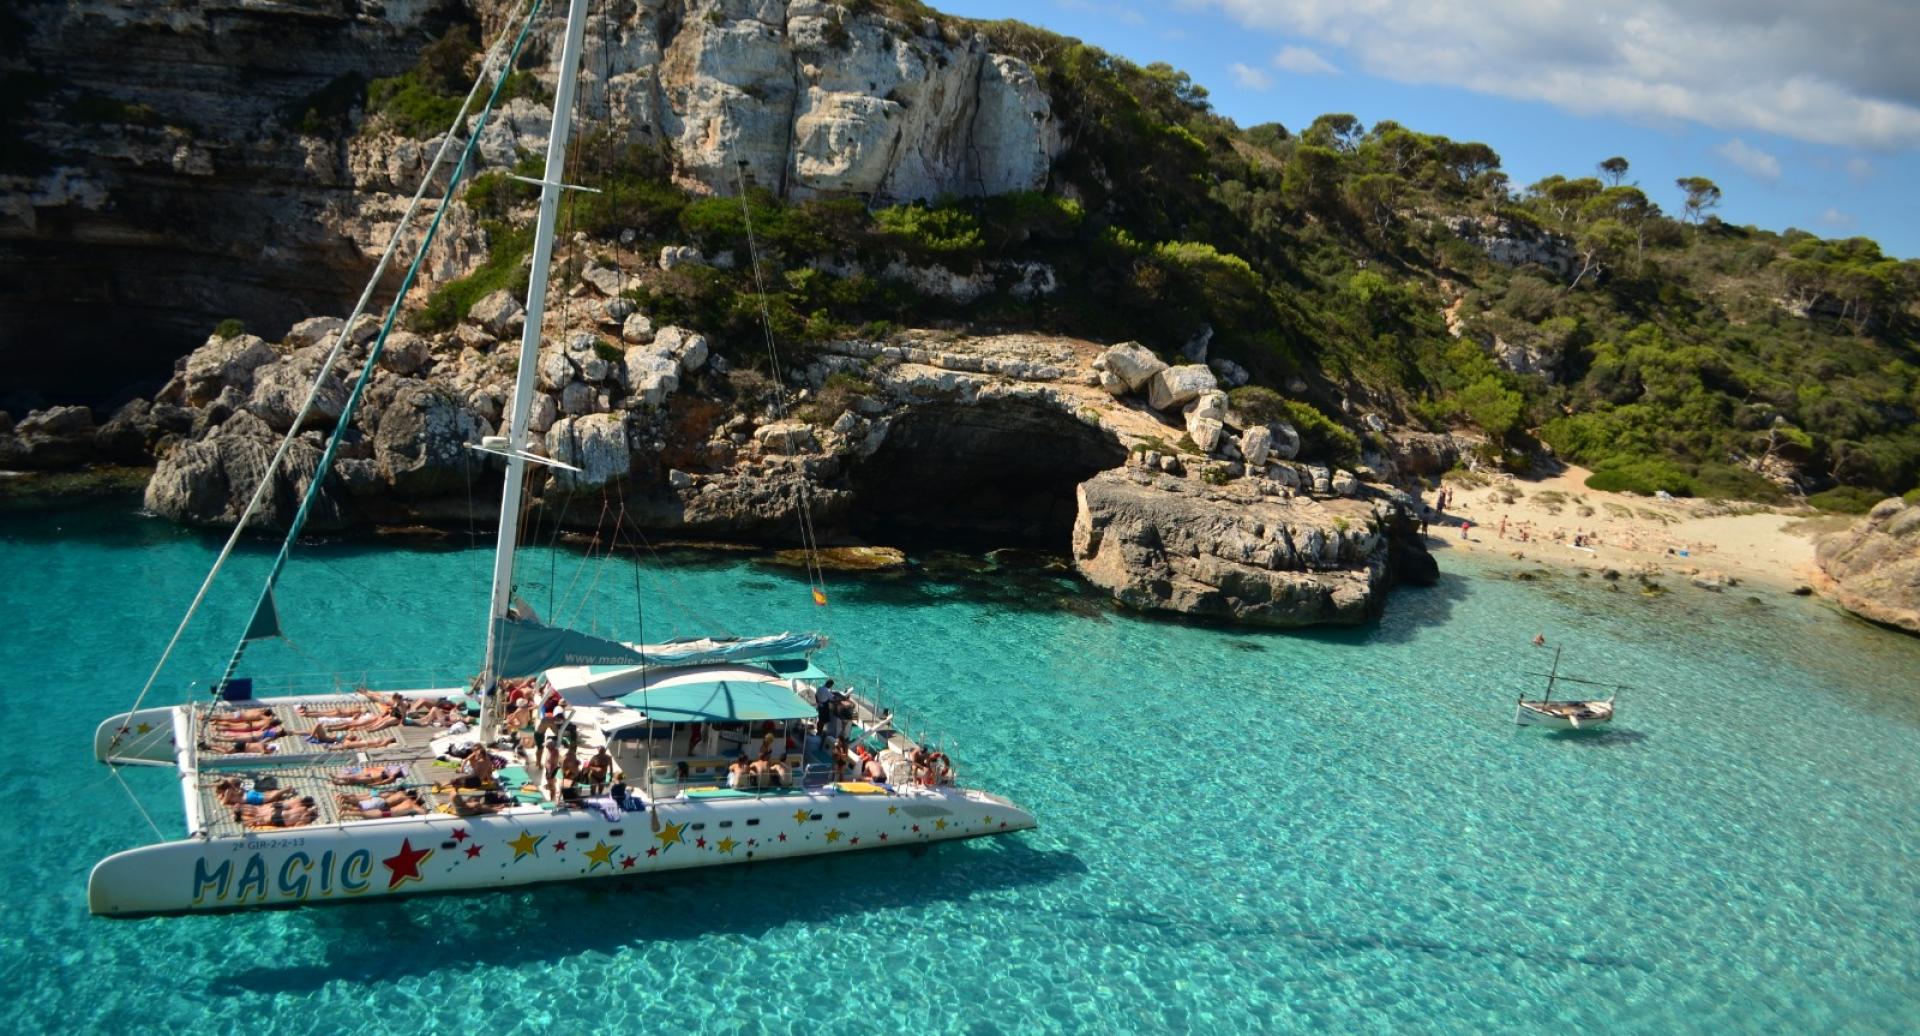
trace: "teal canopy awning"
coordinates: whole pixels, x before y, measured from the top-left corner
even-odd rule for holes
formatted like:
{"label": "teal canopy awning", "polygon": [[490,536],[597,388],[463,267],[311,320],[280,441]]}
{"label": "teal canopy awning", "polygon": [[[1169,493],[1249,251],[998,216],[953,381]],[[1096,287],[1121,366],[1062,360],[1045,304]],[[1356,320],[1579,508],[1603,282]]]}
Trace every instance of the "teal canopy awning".
{"label": "teal canopy awning", "polygon": [[626,694],[618,699],[622,705],[646,713],[653,722],[667,723],[775,721],[809,718],[816,715],[816,709],[784,684],[741,680],[726,680],[674,684]]}

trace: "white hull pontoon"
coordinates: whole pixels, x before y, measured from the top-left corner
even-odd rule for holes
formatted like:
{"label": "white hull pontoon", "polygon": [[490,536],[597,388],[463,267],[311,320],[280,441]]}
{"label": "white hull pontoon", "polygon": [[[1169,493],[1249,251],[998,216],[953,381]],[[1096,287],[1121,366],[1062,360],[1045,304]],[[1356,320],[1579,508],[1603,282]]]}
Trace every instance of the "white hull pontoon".
{"label": "white hull pontoon", "polygon": [[1540,726],[1557,729],[1584,729],[1612,722],[1614,714],[1613,698],[1600,700],[1520,700],[1517,705],[1515,723],[1524,726]]}

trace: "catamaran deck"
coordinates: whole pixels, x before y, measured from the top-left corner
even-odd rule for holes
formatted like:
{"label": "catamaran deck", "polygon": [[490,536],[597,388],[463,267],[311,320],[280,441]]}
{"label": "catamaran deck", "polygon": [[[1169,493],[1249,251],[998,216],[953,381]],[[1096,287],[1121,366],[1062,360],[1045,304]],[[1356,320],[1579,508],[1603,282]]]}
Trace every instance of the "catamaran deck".
{"label": "catamaran deck", "polygon": [[[447,727],[406,725],[355,735],[374,740],[395,739],[393,744],[375,748],[330,749],[309,739],[314,732],[331,726],[301,712],[343,706],[375,707],[364,697],[340,696],[328,698],[302,697],[297,704],[263,700],[235,703],[240,709],[268,709],[284,733],[270,743],[276,746],[272,754],[199,753],[196,789],[201,829],[210,837],[239,836],[261,831],[287,831],[383,820],[342,808],[335,795],[345,793],[361,799],[402,790],[415,791],[428,812],[453,813],[453,791],[448,785],[462,770],[435,751],[448,738],[470,745],[471,734],[453,734]],[[219,799],[215,784],[235,778],[251,788],[292,790],[289,800],[312,799],[315,820],[295,826],[250,825]],[[684,794],[696,798],[780,795],[831,784],[829,767],[796,755],[794,787],[742,791],[727,788],[723,759],[690,759],[700,766],[691,780],[658,795],[665,800]],[[515,799],[513,808],[555,809],[557,805],[538,787],[529,751],[494,748],[493,754],[507,756],[510,763],[499,772],[497,788]],[[885,744],[896,783],[910,779],[910,768],[903,762],[918,744],[886,722],[887,715],[856,695],[856,730]],[[376,768],[405,770],[400,779],[376,785],[335,783],[334,779],[353,769]],[[582,725],[579,749],[590,754],[604,743],[600,730]],[[627,775],[631,792],[646,799],[649,789],[643,775]],[[206,712],[196,715],[196,738],[205,738]],[[411,692],[422,697],[460,697],[442,692]]]}

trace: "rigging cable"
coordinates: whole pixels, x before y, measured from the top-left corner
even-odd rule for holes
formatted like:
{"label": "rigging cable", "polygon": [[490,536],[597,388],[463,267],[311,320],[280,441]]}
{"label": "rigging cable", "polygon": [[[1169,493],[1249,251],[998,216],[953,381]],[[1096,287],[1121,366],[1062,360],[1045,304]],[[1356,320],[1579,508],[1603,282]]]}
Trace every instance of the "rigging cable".
{"label": "rigging cable", "polygon": [[[735,165],[744,225],[747,234],[750,259],[774,389],[775,417],[785,417],[787,410],[783,375],[780,366],[767,303],[767,294],[748,199],[744,174],[745,160],[739,160]],[[812,524],[808,474],[802,461],[797,472],[798,515],[803,548],[805,569],[812,598],[819,605],[824,606],[829,602],[824,590],[824,571],[820,563],[817,541]]]}
{"label": "rigging cable", "polygon": [[[251,519],[255,516],[294,441],[298,438],[307,417],[311,415],[325,378],[339,359],[360,317],[366,310],[426,192],[445,159],[473,103],[494,68],[508,36],[503,32],[483,61],[479,73],[408,206],[401,215],[380,258],[352,312],[334,338],[333,346],[320,368],[299,413],[268,462],[233,529],[128,712],[137,712],[159,677]],[[527,17],[508,57],[518,52],[544,0],[532,0]],[[127,730],[116,731],[107,752],[117,747]],[[491,95],[486,109],[493,105]]]}

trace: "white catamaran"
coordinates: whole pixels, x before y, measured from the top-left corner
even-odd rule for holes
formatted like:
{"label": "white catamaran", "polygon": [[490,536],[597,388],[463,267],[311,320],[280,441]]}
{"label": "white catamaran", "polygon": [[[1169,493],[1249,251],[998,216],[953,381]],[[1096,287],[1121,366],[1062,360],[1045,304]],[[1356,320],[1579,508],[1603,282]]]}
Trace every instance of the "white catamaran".
{"label": "white catamaran", "polygon": [[[645,644],[616,642],[541,623],[511,592],[525,465],[550,462],[532,449],[528,421],[587,0],[570,0],[538,212],[538,226],[508,435],[475,446],[506,461],[483,667],[471,685],[255,697],[252,682],[234,676],[248,643],[280,632],[272,591],[427,248],[422,242],[338,422],[214,701],[140,707],[270,485],[295,433],[290,431],[131,711],[107,719],[95,733],[95,755],[107,765],[175,766],[185,807],[186,837],[120,852],[96,863],[87,885],[91,912],[117,916],[320,904],[420,892],[488,889],[930,843],[1031,829],[1034,818],[1004,798],[958,786],[945,756],[909,739],[871,699],[838,692],[812,660],[826,639],[812,633]],[[537,0],[509,48],[505,39],[489,55],[454,128],[489,81],[494,82],[446,188],[458,184],[505,76],[540,11]],[[316,380],[316,394],[396,250],[391,243]],[[400,228],[404,229],[459,133],[449,132]]]}

